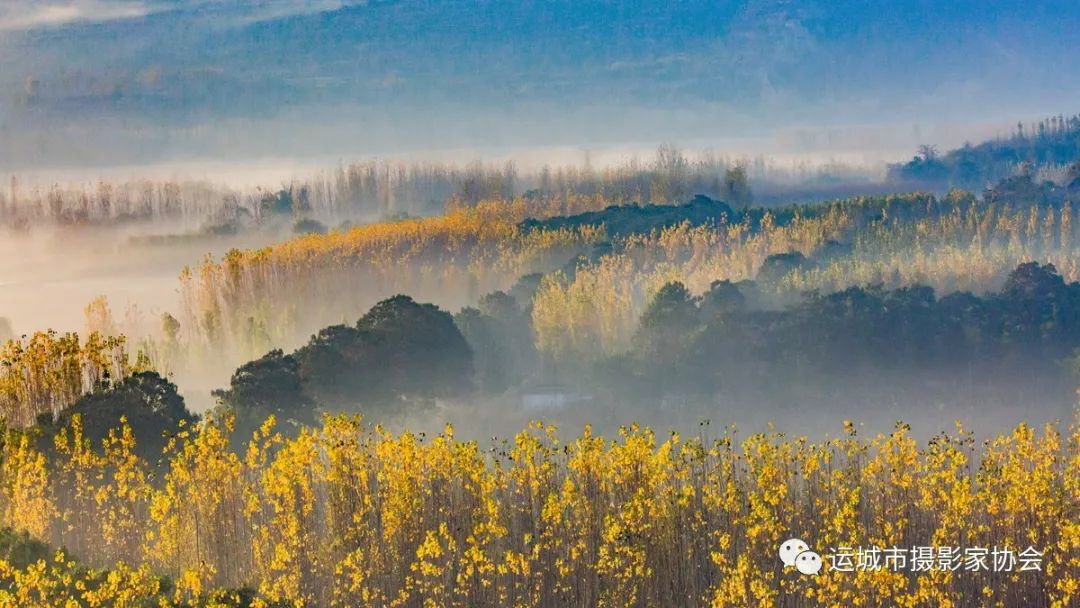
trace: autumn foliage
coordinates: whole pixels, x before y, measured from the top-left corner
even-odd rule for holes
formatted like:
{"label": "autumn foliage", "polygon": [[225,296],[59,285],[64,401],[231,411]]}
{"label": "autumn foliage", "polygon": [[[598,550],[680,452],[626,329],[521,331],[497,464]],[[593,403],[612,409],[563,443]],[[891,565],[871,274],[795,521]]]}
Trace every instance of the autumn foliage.
{"label": "autumn foliage", "polygon": [[[180,338],[194,352],[225,353],[235,364],[262,354],[273,345],[298,343],[320,327],[351,317],[380,299],[400,292],[453,309],[495,290],[505,290],[527,273],[545,273],[531,303],[537,348],[557,359],[592,361],[625,350],[650,297],[666,284],[678,280],[695,293],[705,292],[713,281],[757,279],[767,295],[782,304],[811,289],[827,293],[856,285],[881,284],[889,288],[922,283],[941,293],[960,291],[985,292],[998,288],[1013,267],[1032,260],[1052,263],[1067,281],[1077,280],[1078,228],[1072,203],[1041,203],[1009,196],[985,202],[959,190],[943,198],[922,194],[864,197],[775,210],[753,209],[718,223],[698,225],[681,224],[647,232],[610,236],[602,223],[528,228],[525,219],[559,212],[538,202],[520,199],[459,207],[444,216],[370,225],[323,235],[308,235],[259,250],[235,251],[186,271],[181,275]],[[775,273],[766,282],[758,271],[770,256],[797,253],[814,262]],[[606,201],[588,199],[578,211],[599,209]]]}
{"label": "autumn foliage", "polygon": [[0,418],[10,425],[25,426],[34,424],[38,416],[45,414],[56,417],[85,394],[103,385],[110,385],[121,380],[132,371],[124,337],[107,337],[95,331],[82,341],[76,333],[59,334],[53,330],[7,341],[0,348]]}
{"label": "autumn foliage", "polygon": [[[816,443],[774,431],[743,437],[732,427],[713,438],[704,424],[698,437],[658,436],[650,429],[630,425],[613,438],[597,437],[588,428],[567,442],[552,427],[536,422],[509,441],[461,441],[449,425],[440,435],[392,434],[352,417],[331,417],[319,427],[285,437],[269,419],[240,452],[230,449],[230,419],[177,428],[161,468],[139,459],[125,423],[99,446],[83,439],[78,418],[55,441],[59,455],[49,463],[24,432],[6,434],[0,476],[0,512],[4,524],[68,549],[20,566],[0,559],[0,606],[673,606],[1074,606],[1080,592],[1080,429],[1022,426],[977,448],[962,427],[919,444],[900,423],[891,434],[865,439],[846,421],[838,437]],[[805,537],[819,547],[932,545],[1038,547],[1045,555],[1041,572],[842,572],[829,568],[810,578],[783,568],[775,550],[789,536]]]}

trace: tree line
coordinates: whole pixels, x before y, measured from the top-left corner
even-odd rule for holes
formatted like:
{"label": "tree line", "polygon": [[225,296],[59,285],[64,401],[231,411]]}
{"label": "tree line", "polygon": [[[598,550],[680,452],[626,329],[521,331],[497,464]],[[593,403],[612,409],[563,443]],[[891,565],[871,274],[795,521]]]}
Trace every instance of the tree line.
{"label": "tree line", "polygon": [[909,162],[890,165],[889,176],[891,181],[918,185],[931,188],[946,188],[953,187],[981,189],[1021,171],[1049,175],[1046,170],[1057,172],[1062,184],[1067,186],[1080,178],[1080,114],[1069,116],[1050,116],[1030,125],[1019,123],[1012,134],[973,145],[969,143],[940,155],[934,145],[923,145]]}
{"label": "tree line", "polygon": [[13,176],[7,188],[0,189],[0,226],[26,232],[37,225],[90,226],[172,221],[200,227],[205,235],[226,234],[288,219],[328,222],[363,221],[442,214],[449,208],[489,201],[511,202],[522,197],[534,204],[563,214],[587,204],[590,209],[632,201],[661,204],[678,203],[699,192],[747,206],[752,200],[749,173],[746,164],[709,154],[694,160],[673,146],[662,146],[652,161],[635,161],[607,168],[593,168],[590,164],[522,171],[512,162],[463,164],[384,160],[361,161],[314,173],[309,177],[246,190],[198,180],[108,182],[103,180],[83,185],[25,185]]}
{"label": "tree line", "polygon": [[[974,437],[961,426],[921,444],[901,422],[890,432],[864,438],[852,421],[837,421],[840,436],[819,442],[775,432],[740,436],[734,427],[686,437],[629,424],[611,438],[586,429],[570,438],[538,422],[509,439],[483,443],[458,439],[451,425],[438,434],[391,433],[348,416],[326,417],[315,428],[283,429],[270,418],[249,436],[237,437],[229,416],[174,427],[157,465],[146,460],[124,419],[101,441],[91,441],[77,415],[57,434],[48,459],[36,446],[31,433],[0,433],[0,604],[46,608],[88,605],[187,608],[278,608],[305,606],[567,606],[651,607],[664,605],[742,607],[762,601],[800,608],[825,605],[968,605],[975,596],[1007,608],[1072,606],[1080,572],[1074,553],[1080,435],[1051,424],[1038,430],[1024,423],[976,448]],[[916,576],[889,568],[850,572],[829,566],[810,578],[778,565],[776,548],[791,536],[813,539],[824,555],[858,547],[907,548],[935,543],[966,548],[990,547],[1038,556],[1039,569],[939,569]]]}
{"label": "tree line", "polygon": [[657,400],[665,396],[768,393],[789,385],[805,392],[839,393],[856,382],[876,384],[881,392],[917,393],[919,389],[908,387],[912,379],[940,381],[955,386],[974,378],[981,384],[1005,387],[1035,387],[1044,395],[1068,402],[1075,379],[1077,349],[1080,345],[1080,283],[1066,283],[1052,265],[1028,262],[1013,269],[999,292],[980,295],[960,291],[938,297],[932,288],[917,284],[889,290],[880,285],[858,286],[827,294],[812,292],[784,310],[763,309],[756,282],[715,281],[706,292],[695,296],[679,281],[665,284],[648,304],[627,352],[599,362],[601,384],[617,392],[625,400]]}

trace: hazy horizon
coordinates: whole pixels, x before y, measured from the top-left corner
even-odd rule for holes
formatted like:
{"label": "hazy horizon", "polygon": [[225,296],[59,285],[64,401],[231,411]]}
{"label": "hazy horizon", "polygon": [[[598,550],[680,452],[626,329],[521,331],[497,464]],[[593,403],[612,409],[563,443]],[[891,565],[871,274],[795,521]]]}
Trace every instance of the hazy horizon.
{"label": "hazy horizon", "polygon": [[634,141],[600,146],[570,145],[421,149],[400,152],[236,157],[225,159],[208,156],[179,156],[169,159],[113,164],[81,164],[0,169],[5,189],[14,177],[22,188],[47,188],[55,185],[79,187],[102,181],[120,183],[132,181],[205,181],[222,186],[243,189],[273,187],[356,163],[379,161],[398,163],[432,163],[461,167],[477,163],[494,166],[510,162],[519,170],[532,174],[546,168],[591,166],[596,169],[616,168],[635,161],[647,164],[653,161],[659,146],[674,145],[693,160],[709,154],[739,162],[759,160],[779,170],[814,169],[838,165],[861,172],[869,178],[882,179],[888,165],[908,160],[919,145],[929,143],[943,150],[1004,136],[1014,130],[1017,122],[1032,123],[1043,116],[1033,115],[1014,120],[932,125],[855,125],[829,128],[793,127],[768,136],[735,138]]}
{"label": "hazy horizon", "polygon": [[938,6],[920,2],[807,2],[765,1],[658,3],[560,2],[516,6],[497,2],[124,0],[10,0],[0,12],[0,138],[0,174],[34,175],[58,173],[41,180],[92,179],[110,171],[174,165],[173,173],[200,179],[234,163],[249,178],[251,166],[274,165],[272,175],[372,157],[472,160],[538,157],[537,164],[577,164],[586,149],[594,157],[646,154],[665,141],[691,149],[712,148],[731,155],[831,159],[877,164],[906,159],[921,142],[947,147],[1007,132],[1016,122],[1069,111],[1080,90],[1080,75],[1060,69],[1057,58],[1075,54],[1080,43],[1067,33],[1080,25],[1080,11],[1065,1],[1008,8],[965,0]]}

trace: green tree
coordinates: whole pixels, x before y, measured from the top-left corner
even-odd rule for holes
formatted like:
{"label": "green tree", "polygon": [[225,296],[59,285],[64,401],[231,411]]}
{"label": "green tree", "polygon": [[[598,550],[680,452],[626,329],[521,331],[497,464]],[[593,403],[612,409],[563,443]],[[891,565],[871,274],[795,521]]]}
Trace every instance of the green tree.
{"label": "green tree", "polygon": [[722,198],[727,202],[740,209],[746,209],[753,203],[753,197],[746,168],[741,165],[736,165],[727,169],[724,176]]}
{"label": "green tree", "polygon": [[324,328],[304,346],[289,356],[278,349],[239,368],[232,378],[230,389],[214,392],[224,406],[235,410],[238,427],[251,428],[270,414],[294,425],[311,425],[316,421],[318,411],[359,411],[378,418],[400,414],[401,406],[465,394],[472,389],[473,354],[450,314],[430,304],[419,304],[406,296],[395,296],[376,304],[355,326],[337,325]]}
{"label": "green tree", "polygon": [[763,283],[770,284],[777,284],[786,276],[792,272],[812,266],[813,262],[797,251],[769,255],[763,262],[758,271],[757,280]]}
{"label": "green tree", "polygon": [[642,373],[655,379],[655,386],[663,392],[678,390],[686,386],[691,374],[692,345],[700,328],[698,302],[681,282],[673,282],[664,285],[652,299],[641,317],[639,327],[632,340],[638,360],[643,369]]}
{"label": "green tree", "polygon": [[418,304],[409,296],[398,295],[377,303],[357,324],[364,346],[376,355],[374,359],[378,361],[379,384],[384,396],[398,395],[404,398],[422,398],[451,397],[466,393],[472,388],[471,377],[473,369],[472,352],[464,337],[455,325],[450,314],[431,304]]}
{"label": "green tree", "polygon": [[230,389],[214,391],[213,395],[219,399],[222,407],[231,409],[235,416],[238,440],[246,440],[271,413],[282,423],[296,425],[312,425],[316,419],[314,403],[305,393],[296,358],[291,355],[286,355],[278,348],[258,359],[245,364],[235,371],[230,381]]}
{"label": "green tree", "polygon": [[498,394],[508,389],[514,381],[517,366],[508,337],[509,332],[502,321],[486,314],[475,308],[468,307],[461,310],[455,317],[455,323],[465,337],[475,355],[474,362],[476,384],[481,391],[488,394]]}
{"label": "green tree", "polygon": [[125,418],[133,431],[139,456],[152,463],[160,458],[165,445],[165,434],[175,432],[182,421],[195,422],[198,418],[188,410],[174,383],[152,371],[136,372],[117,384],[105,389],[86,394],[71,407],[63,411],[55,423],[50,421],[47,414],[38,422],[43,428],[42,438],[47,440],[44,448],[48,450],[55,432],[69,425],[75,415],[81,416],[84,436],[95,446],[100,447],[111,431],[120,427],[121,418]]}

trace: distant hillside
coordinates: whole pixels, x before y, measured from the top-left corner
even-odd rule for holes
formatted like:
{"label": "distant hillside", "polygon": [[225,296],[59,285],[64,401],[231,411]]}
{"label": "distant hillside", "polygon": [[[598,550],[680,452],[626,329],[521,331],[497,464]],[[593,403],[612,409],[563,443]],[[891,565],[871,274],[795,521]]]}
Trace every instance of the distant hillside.
{"label": "distant hillside", "polygon": [[[850,125],[911,124],[931,116],[949,122],[995,120],[1048,96],[1064,96],[1080,88],[1080,73],[1061,64],[1080,49],[1080,14],[1071,0],[1044,0],[1035,4],[960,0],[937,3],[930,20],[923,0],[876,2],[848,0],[637,0],[555,0],[536,2],[415,0],[65,1],[6,0],[0,4],[0,49],[15,60],[0,62],[0,164],[5,170],[156,163],[185,159],[333,158],[444,149],[574,146],[766,136],[813,124],[834,124],[840,115]],[[99,6],[127,7],[146,16],[121,19]],[[41,6],[96,7],[55,11]]]}
{"label": "distant hillside", "polygon": [[[644,235],[686,223],[691,227],[745,224],[752,233],[761,229],[766,216],[770,226],[788,226],[797,216],[805,219],[818,218],[837,212],[857,212],[865,223],[888,217],[912,219],[934,214],[937,207],[934,197],[923,193],[864,197],[860,196],[823,201],[807,204],[793,204],[780,207],[755,206],[736,211],[727,203],[699,194],[687,203],[680,205],[629,204],[609,206],[603,210],[541,219],[527,219],[520,224],[525,230],[546,230],[575,229],[587,226],[603,227],[608,238],[621,238],[633,235]],[[1038,202],[1046,198],[1041,188],[1030,186],[1040,197],[1027,196],[1018,202]]]}
{"label": "distant hillside", "polygon": [[933,145],[922,146],[916,156],[909,162],[890,166],[889,173],[890,181],[932,188],[956,187],[980,189],[1023,171],[1034,172],[1042,171],[1045,177],[1065,177],[1066,167],[1080,162],[1080,114],[1068,117],[1058,115],[1026,127],[1021,122],[1011,137],[990,140],[976,145],[969,144],[940,155]]}
{"label": "distant hillside", "polygon": [[623,237],[635,234],[646,234],[655,230],[660,230],[688,222],[691,226],[714,225],[731,221],[739,215],[726,203],[714,200],[704,195],[698,195],[688,203],[681,205],[612,205],[601,211],[589,212],[568,216],[554,217],[540,220],[527,218],[521,225],[527,229],[543,229],[554,230],[587,226],[604,226],[609,237]]}

